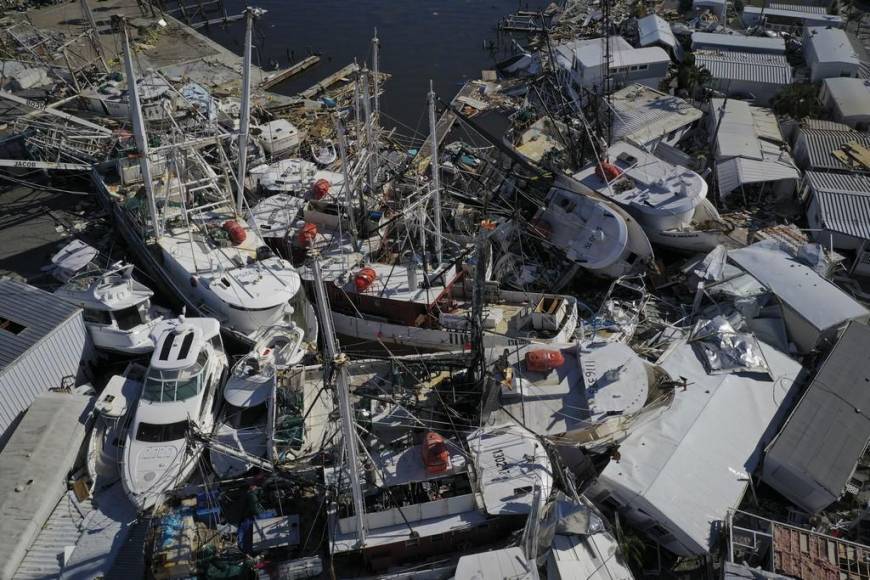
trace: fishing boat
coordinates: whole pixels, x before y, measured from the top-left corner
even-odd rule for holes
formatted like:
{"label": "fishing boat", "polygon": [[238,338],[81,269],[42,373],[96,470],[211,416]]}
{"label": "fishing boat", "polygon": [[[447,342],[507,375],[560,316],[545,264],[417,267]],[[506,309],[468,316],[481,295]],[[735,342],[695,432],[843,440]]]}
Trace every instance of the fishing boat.
{"label": "fishing boat", "polygon": [[[224,180],[206,160],[202,148],[215,147],[208,154],[220,158],[224,153],[220,135],[150,151],[134,83],[130,95],[138,157],[95,168],[94,176],[100,200],[112,213],[116,226],[146,272],[171,296],[193,313],[218,319],[227,331],[243,342],[250,343],[250,335],[262,327],[292,322],[313,333],[316,325],[313,311],[301,290],[299,275],[290,263],[272,253],[255,227],[248,225],[242,183],[235,204]],[[134,77],[126,28],[123,32],[124,57],[129,77]],[[246,158],[243,154],[238,161],[243,175]]]}
{"label": "fishing boat", "polygon": [[[223,406],[212,438],[221,445],[211,447],[210,456],[213,469],[220,479],[226,479],[241,476],[255,467],[244,458],[250,456],[272,461],[274,448],[273,437],[275,423],[277,375],[279,371],[299,362],[304,354],[303,345],[304,332],[295,327],[273,327],[263,330],[252,351],[243,357],[232,369],[223,391]],[[236,450],[238,454],[222,452],[227,446]]]}
{"label": "fishing boat", "polygon": [[576,181],[559,175],[547,196],[545,207],[537,213],[531,221],[531,226],[538,235],[564,252],[567,262],[577,265],[598,276],[613,278],[642,272],[653,259],[653,252],[649,240],[640,225],[623,210],[605,199],[597,199],[586,194]]}
{"label": "fishing boat", "polygon": [[251,168],[248,178],[252,190],[259,192],[259,196],[269,196],[279,194],[288,194],[300,197],[320,199],[331,193],[335,193],[342,189],[344,178],[342,174],[336,172],[320,169],[313,163],[304,159],[291,158],[280,160],[270,164],[261,164]]}
{"label": "fishing boat", "polygon": [[611,145],[603,159],[574,174],[573,178],[588,195],[596,195],[614,202],[631,215],[638,222],[652,242],[676,249],[698,252],[710,251],[724,241],[723,225],[715,208],[707,198],[708,186],[704,179],[692,170],[671,164],[627,142],[620,141]]}
{"label": "fishing boat", "polygon": [[132,277],[133,265],[120,262],[105,271],[84,270],[55,291],[56,295],[81,307],[85,324],[95,346],[103,350],[129,355],[144,354],[154,350],[154,330],[170,312],[166,309],[150,305],[153,291]]}
{"label": "fishing boat", "polygon": [[211,433],[215,420],[219,386],[223,380],[228,363],[220,335],[218,320],[203,318],[181,318],[166,323],[152,355],[140,397],[131,421],[124,446],[122,480],[127,496],[142,511],[156,504],[166,492],[185,482],[197,467],[204,444],[194,436]]}

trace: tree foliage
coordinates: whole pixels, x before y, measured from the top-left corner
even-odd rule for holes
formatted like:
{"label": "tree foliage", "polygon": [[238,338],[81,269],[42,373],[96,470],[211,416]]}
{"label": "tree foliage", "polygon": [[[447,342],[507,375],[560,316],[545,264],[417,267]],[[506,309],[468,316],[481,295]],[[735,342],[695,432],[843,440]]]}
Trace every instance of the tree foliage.
{"label": "tree foliage", "polygon": [[813,118],[818,117],[821,113],[821,107],[817,98],[818,89],[815,85],[807,83],[791,84],[786,87],[777,95],[772,99],[771,104],[775,113],[779,115],[791,117],[795,119],[801,119],[809,117]]}

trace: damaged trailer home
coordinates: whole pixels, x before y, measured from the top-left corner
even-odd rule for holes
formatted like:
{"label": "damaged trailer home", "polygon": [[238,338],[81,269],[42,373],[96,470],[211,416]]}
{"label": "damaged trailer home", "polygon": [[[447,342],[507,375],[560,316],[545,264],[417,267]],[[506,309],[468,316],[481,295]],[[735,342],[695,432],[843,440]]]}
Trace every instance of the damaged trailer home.
{"label": "damaged trailer home", "polygon": [[848,493],[856,493],[863,485],[862,480],[851,482],[857,468],[868,469],[862,462],[870,437],[870,424],[864,410],[870,408],[870,329],[864,323],[854,322],[849,324],[823,363],[782,429],[764,455],[761,479],[801,509],[811,514],[819,512]]}

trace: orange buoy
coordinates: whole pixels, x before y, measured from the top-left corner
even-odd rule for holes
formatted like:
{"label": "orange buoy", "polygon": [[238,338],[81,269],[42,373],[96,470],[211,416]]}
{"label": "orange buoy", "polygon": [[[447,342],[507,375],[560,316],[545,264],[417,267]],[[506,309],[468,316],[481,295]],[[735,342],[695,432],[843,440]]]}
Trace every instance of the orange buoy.
{"label": "orange buoy", "polygon": [[245,241],[247,235],[243,226],[234,220],[228,220],[223,223],[222,228],[228,234],[230,239],[234,245],[238,245]]}
{"label": "orange buoy", "polygon": [[312,189],[313,194],[315,199],[319,200],[328,195],[331,185],[329,181],[321,178],[314,182]]}
{"label": "orange buoy", "polygon": [[595,175],[606,182],[612,181],[622,175],[622,170],[617,166],[607,161],[602,161],[595,169]]}
{"label": "orange buoy", "polygon": [[367,267],[362,269],[355,275],[354,280],[355,285],[358,292],[365,292],[377,278],[377,274],[375,270],[369,267]]}
{"label": "orange buoy", "polygon": [[422,447],[423,460],[427,473],[432,474],[436,474],[441,473],[447,470],[449,466],[449,453],[445,445],[444,438],[439,434],[431,431],[426,433]]}
{"label": "orange buoy", "polygon": [[534,372],[548,372],[563,365],[565,361],[563,354],[558,350],[538,350],[527,352],[525,358],[527,369]]}
{"label": "orange buoy", "polygon": [[318,232],[318,228],[316,224],[308,222],[306,222],[298,233],[297,236],[297,243],[303,247],[308,247],[315,239]]}

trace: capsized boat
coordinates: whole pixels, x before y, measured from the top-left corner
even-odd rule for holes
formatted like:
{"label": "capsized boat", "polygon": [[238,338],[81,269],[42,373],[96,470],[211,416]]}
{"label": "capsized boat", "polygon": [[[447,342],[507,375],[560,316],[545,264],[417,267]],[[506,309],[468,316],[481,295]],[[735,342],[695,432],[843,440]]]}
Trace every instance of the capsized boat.
{"label": "capsized boat", "polygon": [[[250,456],[271,461],[274,447],[273,439],[276,410],[276,398],[277,372],[299,362],[304,354],[303,344],[304,334],[297,326],[279,326],[263,330],[253,349],[234,366],[223,390],[223,406],[212,438],[221,445],[210,448],[211,465],[219,478],[226,479],[241,476],[255,466],[243,457]],[[231,454],[221,450],[226,446],[240,452]]]}
{"label": "capsized boat", "polygon": [[687,168],[673,165],[629,143],[621,141],[610,146],[604,159],[590,165],[574,175],[574,180],[590,195],[597,195],[614,202],[630,214],[642,227],[651,241],[680,250],[709,251],[723,241],[723,224],[719,219],[718,212],[707,198],[708,186],[702,176]]}
{"label": "capsized boat", "polygon": [[564,252],[567,260],[598,276],[613,278],[642,272],[653,259],[653,252],[648,238],[639,224],[617,205],[602,198],[595,198],[585,193],[581,184],[567,177],[559,176],[547,196],[546,205],[531,221],[531,226],[537,234]]}
{"label": "capsized boat", "polygon": [[84,312],[84,321],[95,346],[108,351],[132,355],[148,353],[154,349],[154,331],[170,310],[151,305],[150,300],[154,293],[147,287],[133,278],[133,265],[120,262],[105,271],[86,270],[70,279],[67,283],[55,291],[56,295],[81,307]]}
{"label": "capsized boat", "polygon": [[145,376],[143,388],[128,431],[124,448],[122,482],[127,495],[141,511],[156,505],[166,492],[184,483],[195,470],[204,446],[194,438],[195,433],[210,433],[215,421],[217,392],[228,364],[220,334],[220,325],[216,319],[179,317],[164,324]]}

